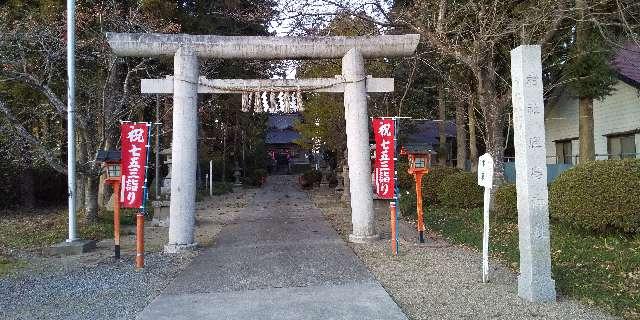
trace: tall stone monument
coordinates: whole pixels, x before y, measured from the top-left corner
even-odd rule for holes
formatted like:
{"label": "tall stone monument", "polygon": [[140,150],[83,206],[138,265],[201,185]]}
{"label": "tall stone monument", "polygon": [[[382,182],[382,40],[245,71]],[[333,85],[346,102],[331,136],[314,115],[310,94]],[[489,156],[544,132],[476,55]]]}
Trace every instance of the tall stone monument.
{"label": "tall stone monument", "polygon": [[551,276],[550,240],[546,161],[541,53],[540,45],[523,45],[511,51],[511,68],[515,156],[520,259],[520,274],[518,278],[518,295],[529,302],[551,302],[556,300],[555,283]]}

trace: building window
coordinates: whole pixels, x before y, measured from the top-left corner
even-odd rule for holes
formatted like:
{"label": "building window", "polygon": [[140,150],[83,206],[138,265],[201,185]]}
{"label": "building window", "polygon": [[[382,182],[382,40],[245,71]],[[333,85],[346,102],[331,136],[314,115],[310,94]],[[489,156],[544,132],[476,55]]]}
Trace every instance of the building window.
{"label": "building window", "polygon": [[556,162],[559,164],[572,164],[572,141],[570,140],[567,140],[563,141],[557,141],[556,144]]}
{"label": "building window", "polygon": [[615,159],[634,158],[636,157],[636,153],[635,134],[630,134],[610,136],[607,139],[607,150],[609,155],[609,159]]}

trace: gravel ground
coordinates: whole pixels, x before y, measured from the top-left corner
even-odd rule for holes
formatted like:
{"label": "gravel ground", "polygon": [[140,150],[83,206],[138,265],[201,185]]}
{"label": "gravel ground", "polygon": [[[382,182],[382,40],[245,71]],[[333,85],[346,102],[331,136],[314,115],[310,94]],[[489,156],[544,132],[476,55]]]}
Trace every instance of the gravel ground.
{"label": "gravel ground", "polygon": [[[586,306],[560,295],[557,303],[547,304],[526,303],[517,296],[517,274],[496,262],[490,260],[490,283],[484,285],[481,281],[481,253],[468,247],[452,245],[437,234],[429,233],[426,244],[420,244],[416,242],[417,235],[414,225],[404,221],[400,221],[399,230],[401,237],[398,257],[390,254],[388,214],[379,214],[377,224],[382,240],[372,244],[363,245],[349,244],[359,257],[390,294],[410,319],[613,319],[615,318],[591,307]],[[350,216],[348,208],[340,206],[335,195],[326,190],[322,191],[315,190],[311,193],[315,204],[321,208],[325,216],[343,238],[347,237],[351,227]]]}
{"label": "gravel ground", "polygon": [[191,260],[191,256],[171,256],[158,253],[152,253],[146,255],[145,268],[141,271],[136,271],[133,266],[133,257],[127,257],[119,261],[111,260],[103,261],[91,266],[76,265],[40,273],[24,273],[0,279],[0,318],[5,319],[131,319],[147,305],[182,268]]}
{"label": "gravel ground", "polygon": [[[26,267],[11,274],[0,278],[0,319],[132,319],[148,305],[199,253],[198,251],[181,255],[168,255],[161,252],[166,241],[168,228],[145,228],[145,269],[138,271],[134,268],[135,235],[123,232],[121,236],[122,246],[122,259],[117,261],[112,258],[113,240],[104,240],[99,242],[95,251],[83,255],[67,257],[45,257],[33,252],[13,252],[12,256],[28,262]],[[221,196],[215,196],[198,203],[196,237],[199,244],[206,246],[213,244],[221,228],[234,219],[255,191],[251,190],[240,190],[236,192]]]}

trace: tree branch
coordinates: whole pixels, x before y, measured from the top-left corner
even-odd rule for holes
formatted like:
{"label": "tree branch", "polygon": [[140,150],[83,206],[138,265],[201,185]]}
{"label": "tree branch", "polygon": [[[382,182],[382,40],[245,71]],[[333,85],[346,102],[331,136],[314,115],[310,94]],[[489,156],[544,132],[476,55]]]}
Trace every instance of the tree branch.
{"label": "tree branch", "polygon": [[50,150],[49,150],[35,137],[21,124],[2,99],[0,99],[0,111],[9,121],[18,135],[34,148],[35,151],[46,161],[49,166],[58,172],[67,175],[67,167],[60,162]]}

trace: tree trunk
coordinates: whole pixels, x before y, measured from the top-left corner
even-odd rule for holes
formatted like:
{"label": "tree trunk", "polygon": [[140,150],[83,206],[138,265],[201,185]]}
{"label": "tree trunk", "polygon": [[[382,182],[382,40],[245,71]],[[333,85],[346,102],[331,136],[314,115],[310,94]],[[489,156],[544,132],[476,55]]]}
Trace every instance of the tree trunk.
{"label": "tree trunk", "polygon": [[469,150],[470,154],[469,155],[471,162],[471,172],[477,172],[479,155],[478,154],[477,142],[476,127],[475,99],[471,98],[469,102],[468,107],[469,144]]}
{"label": "tree trunk", "polygon": [[586,97],[580,97],[579,102],[579,162],[583,162],[595,160],[594,130],[593,107],[593,99]]}
{"label": "tree trunk", "polygon": [[[593,98],[583,96],[579,98],[579,157],[578,161],[581,163],[595,159],[594,133],[593,110]],[[587,17],[589,8],[586,0],[576,0],[575,4],[578,16],[576,28],[576,43],[579,54],[588,54],[586,49],[589,39],[589,24]]]}
{"label": "tree trunk", "polygon": [[457,153],[456,157],[457,161],[456,165],[458,169],[466,170],[466,162],[467,154],[466,145],[465,114],[466,109],[463,102],[459,101],[456,106],[456,137]]}
{"label": "tree trunk", "polygon": [[223,135],[223,141],[222,160],[222,173],[221,180],[222,182],[226,182],[226,137],[227,139],[226,132],[226,126],[223,121],[222,125]]}
{"label": "tree trunk", "polygon": [[438,110],[439,120],[438,124],[439,132],[439,147],[437,151],[438,153],[438,161],[439,165],[445,166],[446,164],[448,153],[448,149],[446,143],[446,122],[446,115],[445,94],[443,85],[440,84],[438,87]]}
{"label": "tree trunk", "polygon": [[86,217],[88,222],[93,223],[97,222],[98,214],[98,188],[100,181],[99,177],[94,176],[86,177],[85,200],[85,207]]}
{"label": "tree trunk", "polygon": [[[504,106],[499,104],[497,100],[495,71],[493,67],[493,63],[491,62],[481,68],[475,75],[477,79],[478,102],[483,112],[486,130],[485,142],[486,150],[492,157],[494,161],[494,186],[500,186],[504,181],[504,143],[505,139],[504,134],[505,125],[504,116]],[[498,188],[492,188],[493,191]]]}
{"label": "tree trunk", "polygon": [[80,210],[84,207],[85,203],[85,179],[81,179],[83,178],[77,174],[76,175],[76,200],[75,202],[76,206],[76,210]]}
{"label": "tree trunk", "polygon": [[33,171],[29,169],[25,169],[19,176],[20,186],[19,184],[20,198],[20,205],[26,209],[34,209],[36,200],[35,193],[35,186],[34,182]]}
{"label": "tree trunk", "polygon": [[103,208],[107,205],[108,199],[105,199],[106,188],[105,183],[105,176],[101,174],[100,179],[98,186],[98,193],[97,197],[98,205],[99,208]]}

